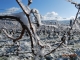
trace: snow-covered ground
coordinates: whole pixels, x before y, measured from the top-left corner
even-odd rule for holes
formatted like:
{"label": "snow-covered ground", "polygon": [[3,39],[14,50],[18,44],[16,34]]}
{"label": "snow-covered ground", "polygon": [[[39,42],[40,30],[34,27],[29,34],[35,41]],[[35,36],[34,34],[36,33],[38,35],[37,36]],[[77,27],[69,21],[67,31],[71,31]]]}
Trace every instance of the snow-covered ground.
{"label": "snow-covered ground", "polygon": [[[5,56],[3,55],[7,56],[8,54],[8,60],[15,60],[13,59],[17,60],[22,59],[23,60],[23,58],[29,60],[32,58],[31,47],[30,43],[31,45],[29,37],[27,37],[24,35],[22,39],[17,43],[14,44],[11,39],[6,38],[6,39],[1,38],[0,41],[0,56]],[[51,55],[52,58],[52,60],[57,59],[62,55],[65,54],[72,54],[76,53],[78,57],[79,55],[80,57],[80,39],[79,41],[80,36],[77,36],[75,35],[73,40],[70,40],[69,43],[71,44],[66,45],[64,44],[54,52],[50,54],[50,56],[48,56],[49,58]],[[51,45],[52,48],[50,49],[54,49],[59,45],[60,41],[61,43],[60,36],[56,38],[52,37],[54,36],[49,37],[45,35],[41,35],[39,36],[41,40],[41,41],[45,43],[46,45],[48,45],[46,44]],[[19,51],[16,50],[19,49]],[[17,55],[18,52],[18,57]]]}

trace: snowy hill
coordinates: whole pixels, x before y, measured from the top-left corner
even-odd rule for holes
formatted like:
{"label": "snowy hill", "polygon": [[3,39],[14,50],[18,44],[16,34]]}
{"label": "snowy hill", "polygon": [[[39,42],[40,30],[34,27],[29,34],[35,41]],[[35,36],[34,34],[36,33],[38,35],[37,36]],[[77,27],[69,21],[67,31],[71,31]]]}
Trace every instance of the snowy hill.
{"label": "snowy hill", "polygon": [[66,24],[66,25],[70,24],[70,20],[64,20],[60,21],[54,20],[42,20],[42,23],[49,24],[53,24],[57,23],[62,24]]}

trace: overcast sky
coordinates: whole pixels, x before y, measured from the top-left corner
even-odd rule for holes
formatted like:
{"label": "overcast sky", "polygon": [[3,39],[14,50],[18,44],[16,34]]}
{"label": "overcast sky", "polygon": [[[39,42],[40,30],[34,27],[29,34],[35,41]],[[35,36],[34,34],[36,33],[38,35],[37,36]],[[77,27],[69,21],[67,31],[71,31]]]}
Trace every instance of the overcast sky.
{"label": "overcast sky", "polygon": [[[71,4],[65,0],[33,0],[32,5],[31,3],[30,8],[34,8],[38,9],[40,13],[43,17],[44,20],[53,20],[57,19],[60,20],[64,20],[65,17],[66,20],[70,20],[68,19],[74,18],[74,17],[76,14],[77,10],[74,5]],[[5,13],[9,13],[7,14],[17,12],[15,13],[20,12],[22,11],[16,1],[17,0],[0,0],[0,14]],[[26,6],[28,1],[27,0],[22,0],[22,1]],[[72,0],[77,2],[80,3],[80,0]]]}

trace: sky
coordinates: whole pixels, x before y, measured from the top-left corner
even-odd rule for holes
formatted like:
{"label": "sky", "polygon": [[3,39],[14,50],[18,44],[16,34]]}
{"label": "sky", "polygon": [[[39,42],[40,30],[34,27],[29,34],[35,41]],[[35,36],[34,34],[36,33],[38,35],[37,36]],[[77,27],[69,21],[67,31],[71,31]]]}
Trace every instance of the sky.
{"label": "sky", "polygon": [[[40,14],[41,14],[43,20],[56,20],[54,19],[61,20],[68,20],[74,18],[77,12],[77,8],[76,10],[75,5],[71,4],[72,3],[65,1],[67,0],[33,0],[32,4],[30,6],[31,9],[36,8],[34,9],[38,9]],[[7,14],[12,13],[16,13],[14,12],[18,13],[16,12],[22,12],[21,8],[19,6],[16,1],[17,0],[0,0],[0,14],[5,13],[9,13]],[[26,4],[27,6],[28,0],[22,0],[22,2],[25,6]],[[80,3],[80,0],[74,0],[72,0],[77,2]]]}

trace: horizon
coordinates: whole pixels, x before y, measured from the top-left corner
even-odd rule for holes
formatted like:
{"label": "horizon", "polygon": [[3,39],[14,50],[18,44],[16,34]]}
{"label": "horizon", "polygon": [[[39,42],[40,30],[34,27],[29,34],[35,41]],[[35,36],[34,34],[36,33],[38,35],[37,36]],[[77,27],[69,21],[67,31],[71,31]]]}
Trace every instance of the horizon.
{"label": "horizon", "polygon": [[69,20],[40,20],[43,21],[71,21]]}

